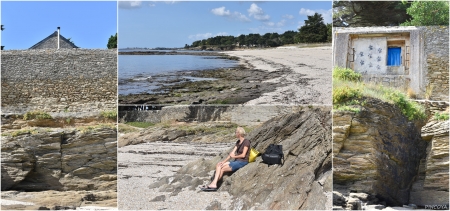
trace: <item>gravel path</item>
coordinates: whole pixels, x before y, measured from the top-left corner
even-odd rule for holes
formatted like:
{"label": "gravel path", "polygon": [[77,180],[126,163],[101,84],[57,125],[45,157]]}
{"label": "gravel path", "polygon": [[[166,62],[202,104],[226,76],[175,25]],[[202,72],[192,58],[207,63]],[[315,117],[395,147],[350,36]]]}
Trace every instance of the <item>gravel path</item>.
{"label": "gravel path", "polygon": [[[245,103],[249,105],[268,104],[297,104],[320,105],[331,105],[332,75],[331,46],[327,47],[301,48],[285,48],[254,50],[232,51],[225,52],[227,55],[240,57],[255,68],[270,71],[276,71],[285,68],[289,68],[292,72],[281,77],[268,80],[264,82],[282,83],[287,85],[276,89],[276,91],[264,94],[258,98]],[[298,84],[305,84],[300,82],[308,81],[308,85],[304,86]]]}
{"label": "gravel path", "polygon": [[159,210],[163,209],[178,210],[197,210],[204,209],[215,201],[219,201],[224,206],[228,206],[231,202],[231,196],[226,192],[203,192],[198,190],[194,191],[185,189],[173,197],[170,192],[159,192],[157,188],[151,190],[148,186],[162,177],[173,175],[180,167],[200,158],[209,159],[230,148],[234,143],[220,144],[202,144],[170,143],[156,142],[136,145],[125,146],[118,149],[118,198],[119,210],[127,209],[142,210]]}

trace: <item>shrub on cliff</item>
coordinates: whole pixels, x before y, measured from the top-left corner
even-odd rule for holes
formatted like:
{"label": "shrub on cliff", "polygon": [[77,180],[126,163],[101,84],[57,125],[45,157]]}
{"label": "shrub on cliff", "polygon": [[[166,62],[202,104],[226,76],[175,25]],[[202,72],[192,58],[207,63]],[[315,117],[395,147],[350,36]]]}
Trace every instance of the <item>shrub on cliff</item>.
{"label": "shrub on cliff", "polygon": [[396,106],[400,108],[401,112],[410,120],[415,120],[424,119],[426,118],[425,109],[419,104],[413,101],[410,101],[406,95],[397,90],[385,88],[381,89],[384,93],[382,94],[389,100],[393,101],[393,102]]}
{"label": "shrub on cliff", "polygon": [[434,120],[440,121],[444,121],[449,120],[449,115],[448,111],[446,112],[436,112],[434,116]]}
{"label": "shrub on cliff", "polygon": [[102,117],[107,118],[114,120],[117,119],[117,111],[113,110],[115,111],[102,111],[101,114]]}
{"label": "shrub on cliff", "polygon": [[360,98],[362,95],[361,91],[358,89],[351,88],[348,86],[345,86],[341,87],[337,87],[333,89],[333,104],[342,104],[355,98]]}
{"label": "shrub on cliff", "polygon": [[359,73],[353,71],[352,69],[339,67],[335,67],[332,74],[333,79],[337,80],[352,81],[356,82],[361,80],[362,75]]}
{"label": "shrub on cliff", "polygon": [[358,110],[350,106],[355,105],[360,105],[364,107],[365,101],[359,98],[366,97],[376,98],[383,101],[391,103],[397,106],[406,117],[410,120],[426,119],[425,109],[419,104],[410,100],[406,94],[401,91],[394,88],[368,83],[359,82],[361,79],[361,74],[357,73],[350,69],[336,67],[333,71],[333,108],[339,110],[345,110],[357,112]]}
{"label": "shrub on cliff", "polygon": [[38,120],[43,119],[52,119],[52,116],[45,112],[41,111],[30,111],[28,112],[24,115],[23,120],[27,120],[38,119]]}

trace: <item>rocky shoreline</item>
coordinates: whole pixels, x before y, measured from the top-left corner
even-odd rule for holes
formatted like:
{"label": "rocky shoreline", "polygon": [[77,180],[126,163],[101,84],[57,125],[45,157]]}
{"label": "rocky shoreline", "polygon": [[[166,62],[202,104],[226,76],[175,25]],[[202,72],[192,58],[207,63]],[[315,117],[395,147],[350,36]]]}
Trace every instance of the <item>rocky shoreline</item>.
{"label": "rocky shoreline", "polygon": [[[275,83],[262,83],[263,81],[275,78],[279,78],[291,71],[287,67],[276,72],[269,72],[261,70],[256,70],[248,68],[243,65],[234,68],[222,68],[210,70],[204,70],[188,72],[177,72],[170,75],[166,74],[153,76],[151,80],[155,80],[159,83],[159,87],[153,90],[157,93],[139,94],[119,95],[119,104],[241,104],[260,97],[264,93],[273,91],[278,87],[283,85]],[[190,80],[189,77],[204,78],[210,80]],[[159,81],[160,78],[164,78],[165,80]],[[307,83],[307,78],[302,82]],[[170,76],[171,80],[166,79]]]}
{"label": "rocky shoreline", "polygon": [[[331,85],[323,82],[332,80],[328,76],[330,72],[322,62],[322,58],[306,58],[301,55],[309,52],[316,57],[323,57],[319,53],[327,52],[331,53],[331,48],[327,47],[315,48],[275,49],[259,50],[233,51],[220,53],[214,52],[123,52],[123,54],[134,55],[173,55],[178,54],[219,56],[223,59],[240,60],[240,66],[233,68],[222,68],[210,70],[176,72],[169,75],[163,74],[152,76],[149,82],[158,83],[154,93],[119,95],[119,104],[221,104],[289,104],[294,105],[305,104],[331,104],[329,93],[331,93]],[[256,56],[246,55],[240,55],[241,53],[256,54]],[[272,53],[282,57],[273,58]],[[190,78],[198,78],[206,80],[194,80]],[[299,62],[298,57],[303,57]],[[118,83],[127,83],[123,81]]]}

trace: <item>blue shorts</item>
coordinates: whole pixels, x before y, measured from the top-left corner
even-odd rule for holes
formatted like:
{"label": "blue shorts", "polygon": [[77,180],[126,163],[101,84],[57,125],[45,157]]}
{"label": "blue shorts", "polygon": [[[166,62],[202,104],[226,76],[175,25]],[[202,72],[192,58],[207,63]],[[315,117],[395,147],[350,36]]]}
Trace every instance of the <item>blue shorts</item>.
{"label": "blue shorts", "polygon": [[229,165],[234,173],[234,171],[236,171],[241,168],[248,164],[248,162],[242,161],[231,161],[229,164]]}

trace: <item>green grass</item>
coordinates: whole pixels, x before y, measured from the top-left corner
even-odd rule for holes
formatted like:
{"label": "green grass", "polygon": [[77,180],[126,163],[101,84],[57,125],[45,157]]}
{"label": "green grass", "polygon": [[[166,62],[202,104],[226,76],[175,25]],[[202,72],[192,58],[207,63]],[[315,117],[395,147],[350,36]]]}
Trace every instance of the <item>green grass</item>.
{"label": "green grass", "polygon": [[356,88],[350,88],[353,86],[346,85],[344,86],[338,87],[334,87],[333,90],[333,103],[334,105],[339,104],[343,104],[347,102],[352,100],[361,98],[362,97],[362,93],[360,89]]}
{"label": "green grass", "polygon": [[104,123],[106,124],[101,124],[90,126],[82,126],[75,128],[82,133],[86,133],[95,131],[99,129],[106,128],[108,128],[116,130],[116,124],[112,123]]}
{"label": "green grass", "polygon": [[116,120],[117,118],[117,111],[115,110],[111,110],[113,111],[102,111],[100,115],[105,118],[110,118],[108,119]]}
{"label": "green grass", "polygon": [[136,132],[140,130],[135,127],[127,125],[128,124],[119,123],[118,126],[118,132],[121,133],[125,133],[123,134],[134,132]]}
{"label": "green grass", "polygon": [[436,112],[434,116],[434,120],[440,121],[444,121],[449,120],[449,113],[447,112]]}
{"label": "green grass", "polygon": [[334,69],[346,73],[338,74],[333,72],[333,107],[337,110],[348,109],[353,110],[349,108],[341,108],[341,107],[353,105],[359,105],[364,106],[366,101],[360,100],[365,97],[375,98],[396,105],[409,120],[417,120],[426,118],[425,110],[423,106],[409,99],[406,94],[399,90],[389,87],[367,83],[360,82],[358,78],[351,73],[347,73],[349,69],[342,70],[342,68],[336,68]]}
{"label": "green grass", "polygon": [[227,99],[221,99],[223,100],[218,99],[220,100],[215,100],[210,102],[209,104],[228,104],[231,102]]}
{"label": "green grass", "polygon": [[52,116],[45,112],[41,111],[31,111],[27,112],[23,117],[23,120],[27,120],[38,119],[38,120],[43,119],[52,119]]}
{"label": "green grass", "polygon": [[335,109],[335,110],[344,111],[349,111],[355,113],[360,113],[361,109],[357,107],[344,105],[345,106],[340,106]]}
{"label": "green grass", "polygon": [[130,126],[142,128],[147,128],[151,126],[154,126],[155,124],[156,123],[144,122],[126,122],[125,124]]}
{"label": "green grass", "polygon": [[20,129],[22,130],[17,130],[12,132],[8,132],[2,133],[2,136],[9,136],[16,137],[20,135],[27,134],[36,134],[40,132],[35,129]]}
{"label": "green grass", "polygon": [[337,80],[350,81],[357,82],[361,80],[362,76],[360,73],[357,73],[352,70],[352,69],[347,68],[335,67],[332,74],[333,80]]}

